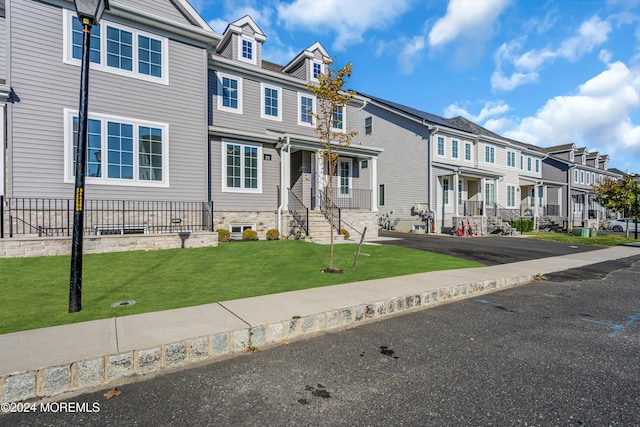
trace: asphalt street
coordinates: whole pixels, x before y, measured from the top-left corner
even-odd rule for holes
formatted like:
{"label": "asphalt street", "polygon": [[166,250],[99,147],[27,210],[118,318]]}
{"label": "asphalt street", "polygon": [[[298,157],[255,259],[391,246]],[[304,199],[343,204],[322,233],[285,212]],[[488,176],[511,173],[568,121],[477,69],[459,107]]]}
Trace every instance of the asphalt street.
{"label": "asphalt street", "polygon": [[575,245],[564,243],[531,239],[519,237],[497,236],[461,237],[432,234],[411,234],[380,230],[380,236],[397,238],[394,240],[385,240],[380,243],[407,247],[435,252],[479,262],[489,266],[564,255],[601,249],[601,247],[589,245]]}
{"label": "asphalt street", "polygon": [[120,386],[121,394],[107,401],[103,391],[76,396],[65,402],[90,408],[98,406],[98,412],[21,413],[0,416],[0,426],[65,425],[330,425],[431,425],[435,426],[490,425],[564,426],[639,425],[640,414],[640,256],[593,266],[597,278],[571,271],[551,275],[527,285],[394,317],[338,332],[318,336],[185,370]]}

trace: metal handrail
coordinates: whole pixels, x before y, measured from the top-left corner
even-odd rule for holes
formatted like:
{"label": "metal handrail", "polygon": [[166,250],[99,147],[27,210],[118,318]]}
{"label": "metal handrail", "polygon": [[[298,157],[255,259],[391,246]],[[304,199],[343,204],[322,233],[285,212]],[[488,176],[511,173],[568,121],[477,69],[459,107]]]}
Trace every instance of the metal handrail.
{"label": "metal handrail", "polygon": [[331,203],[328,195],[323,190],[318,190],[320,203],[319,204],[320,209],[323,214],[328,221],[330,221],[331,211],[333,212],[333,226],[339,233],[341,229],[341,209],[335,203]]}
{"label": "metal handrail", "polygon": [[304,204],[291,190],[292,189],[288,189],[289,198],[288,209],[291,214],[298,225],[302,227],[305,232],[305,235],[309,236],[309,210]]}

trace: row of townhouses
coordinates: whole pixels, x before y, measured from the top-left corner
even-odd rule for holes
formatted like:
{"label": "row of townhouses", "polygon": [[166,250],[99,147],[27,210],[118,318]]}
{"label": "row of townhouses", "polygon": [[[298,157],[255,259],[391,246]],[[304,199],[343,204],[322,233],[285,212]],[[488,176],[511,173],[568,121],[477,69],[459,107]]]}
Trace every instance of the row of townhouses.
{"label": "row of townhouses", "polygon": [[[237,237],[246,227],[256,230],[261,238],[268,229],[279,229],[282,236],[303,235],[315,237],[326,231],[327,173],[312,114],[317,101],[307,88],[325,68],[329,55],[320,43],[314,43],[283,65],[263,60],[262,49],[267,37],[249,15],[229,24],[223,34],[216,34],[186,0],[111,0],[109,10],[92,33],[86,193],[87,204],[113,213],[102,217],[88,209],[85,225],[97,233],[118,225],[140,231],[157,231],[197,225],[213,230],[228,229]],[[365,93],[358,93],[349,104],[336,111],[335,129],[358,131],[350,147],[341,150],[334,176],[334,203],[339,213],[339,227],[354,232],[368,228],[367,237],[376,235],[379,215],[390,214],[396,229],[444,233],[463,220],[480,230],[489,232],[504,220],[520,217],[534,218],[538,226],[549,223],[595,226],[608,215],[594,200],[590,186],[606,177],[620,177],[620,171],[607,169],[608,157],[571,144],[542,148],[505,138],[461,117],[447,119]],[[41,207],[62,205],[73,196],[82,31],[71,0],[3,0],[0,14],[0,139],[0,192],[5,208],[15,213],[6,227],[32,235],[36,227],[25,213],[31,204]],[[134,218],[119,218],[115,212],[126,202],[142,203]],[[58,226],[46,223],[45,208],[36,217],[38,234],[51,235]],[[185,203],[197,203],[198,219],[190,219],[183,211]],[[166,215],[153,211],[160,205],[173,211]]]}

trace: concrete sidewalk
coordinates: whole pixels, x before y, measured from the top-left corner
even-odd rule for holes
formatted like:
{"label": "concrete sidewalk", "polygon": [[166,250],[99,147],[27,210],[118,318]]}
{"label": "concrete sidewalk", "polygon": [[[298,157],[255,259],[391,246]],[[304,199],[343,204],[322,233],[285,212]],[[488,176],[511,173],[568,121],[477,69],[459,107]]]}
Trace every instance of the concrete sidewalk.
{"label": "concrete sidewalk", "polygon": [[182,366],[255,347],[275,345],[296,337],[347,327],[400,312],[464,298],[531,281],[537,276],[640,254],[640,245],[626,245],[557,257],[540,259],[496,266],[424,273],[317,288],[152,313],[141,314],[0,335],[0,402],[13,402],[56,395],[121,382],[127,377]]}

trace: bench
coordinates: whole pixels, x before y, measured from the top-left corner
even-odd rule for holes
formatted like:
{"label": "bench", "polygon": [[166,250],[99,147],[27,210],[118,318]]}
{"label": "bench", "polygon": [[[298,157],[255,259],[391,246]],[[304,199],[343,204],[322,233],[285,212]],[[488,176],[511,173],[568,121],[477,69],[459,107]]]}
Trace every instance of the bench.
{"label": "bench", "polygon": [[148,234],[149,230],[147,225],[132,225],[110,224],[104,225],[94,225],[93,230],[95,235],[107,235],[122,234],[120,235],[129,234]]}

